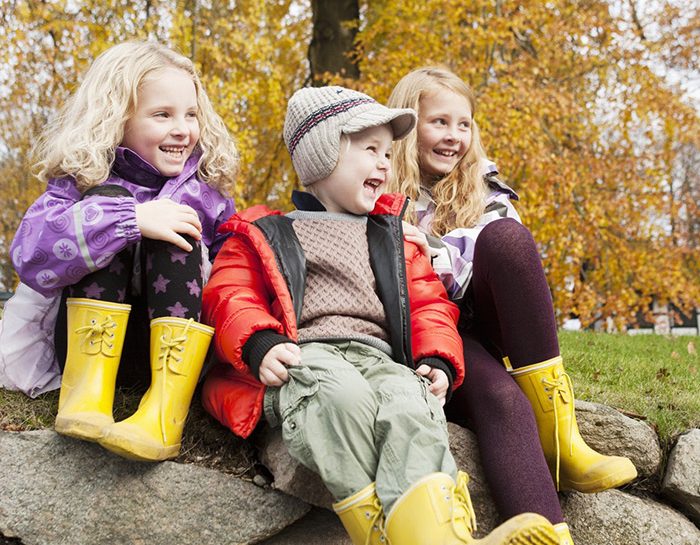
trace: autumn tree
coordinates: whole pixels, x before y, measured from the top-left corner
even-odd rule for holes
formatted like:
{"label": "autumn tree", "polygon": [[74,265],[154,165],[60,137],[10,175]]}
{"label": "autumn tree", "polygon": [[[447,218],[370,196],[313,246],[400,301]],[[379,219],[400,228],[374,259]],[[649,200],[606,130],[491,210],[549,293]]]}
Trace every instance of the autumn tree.
{"label": "autumn tree", "polygon": [[312,0],[312,37],[309,47],[309,66],[311,74],[311,78],[315,85],[323,85],[332,77],[338,75],[345,78],[354,79],[359,78],[359,69],[354,51],[360,15],[358,0]]}
{"label": "autumn tree", "polygon": [[[672,301],[685,309],[700,305],[700,259],[698,255],[698,103],[689,97],[678,74],[700,78],[700,7],[676,0],[647,3],[637,0],[553,0],[544,4],[533,0],[376,0],[361,3],[342,0],[214,2],[199,0],[147,0],[104,4],[91,0],[2,0],[0,95],[0,187],[8,205],[0,209],[0,242],[6,250],[22,213],[42,189],[28,171],[27,150],[38,131],[75,86],[88,63],[111,44],[133,38],[160,40],[193,58],[210,96],[238,143],[243,163],[235,194],[239,207],[264,202],[281,209],[289,207],[288,192],[298,184],[281,137],[287,99],[296,89],[315,80],[344,83],[385,100],[400,77],[420,65],[446,64],[472,86],[478,98],[476,117],[490,156],[498,163],[502,175],[520,194],[519,210],[538,242],[560,319],[575,314],[587,325],[599,317],[614,317],[622,324],[646,309],[653,298]],[[4,285],[12,286],[9,258],[2,270]]]}
{"label": "autumn tree", "polygon": [[[578,315],[585,325],[600,317],[615,317],[621,324],[633,320],[636,309],[646,311],[653,297],[673,301],[687,309],[700,303],[700,276],[691,246],[672,237],[670,225],[679,219],[681,208],[672,206],[670,196],[682,143],[697,137],[698,112],[679,88],[672,87],[659,67],[675,65],[698,73],[698,9],[657,3],[657,11],[642,11],[634,2],[574,1],[533,2],[428,0],[424,2],[383,1],[371,3],[359,39],[361,78],[357,85],[384,100],[402,74],[425,64],[445,64],[470,83],[478,98],[477,119],[490,156],[498,163],[502,175],[520,194],[519,210],[538,241],[559,316]],[[697,209],[686,205],[683,213],[697,217]],[[679,28],[684,40],[672,41]]]}

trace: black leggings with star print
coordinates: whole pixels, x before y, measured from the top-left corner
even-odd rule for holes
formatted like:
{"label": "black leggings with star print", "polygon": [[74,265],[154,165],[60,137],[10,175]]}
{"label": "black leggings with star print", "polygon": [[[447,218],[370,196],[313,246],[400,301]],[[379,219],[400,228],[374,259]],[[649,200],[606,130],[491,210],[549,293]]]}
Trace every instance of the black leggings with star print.
{"label": "black leggings with star print", "polygon": [[[67,296],[131,304],[134,298],[146,298],[149,319],[167,316],[189,318],[199,321],[201,312],[202,269],[202,255],[200,243],[187,235],[182,235],[193,248],[190,253],[168,242],[143,238],[140,244],[131,245],[115,256],[105,268],[92,272],[73,285],[67,288]],[[128,189],[115,185],[104,185],[89,189],[82,197],[98,194],[105,196],[132,196]]]}
{"label": "black leggings with star print", "polygon": [[[143,238],[139,244],[130,245],[114,257],[106,267],[89,274],[75,284],[64,289],[63,298],[84,298],[132,305],[119,375],[118,382],[123,385],[148,385],[149,321],[159,317],[178,317],[200,321],[203,280],[201,243],[186,235],[182,235],[194,250],[187,252],[168,242]],[[56,354],[61,367],[65,362],[67,333],[65,301],[62,301],[56,325],[55,338]],[[127,189],[120,186],[108,185],[94,188],[85,193],[112,196],[130,195]]]}

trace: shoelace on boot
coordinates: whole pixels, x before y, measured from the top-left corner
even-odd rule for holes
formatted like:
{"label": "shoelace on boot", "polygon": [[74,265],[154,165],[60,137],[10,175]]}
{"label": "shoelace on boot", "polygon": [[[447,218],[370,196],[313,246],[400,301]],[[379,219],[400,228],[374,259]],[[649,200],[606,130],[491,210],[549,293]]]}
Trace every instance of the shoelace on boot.
{"label": "shoelace on boot", "polygon": [[99,343],[98,351],[107,356],[110,356],[104,351],[104,347],[110,350],[115,346],[108,341],[114,338],[114,330],[118,325],[109,314],[108,314],[100,324],[96,319],[92,319],[90,324],[75,329],[75,333],[79,335],[84,335],[83,345],[89,341],[89,345],[92,346]]}
{"label": "shoelace on boot", "polygon": [[[572,382],[568,374],[562,371],[557,374],[552,381],[543,377],[542,383],[546,392],[551,392],[552,394],[550,398],[552,402],[554,415],[554,437],[556,449],[556,472],[555,476],[556,488],[559,491],[560,457],[559,423],[557,399],[560,399],[563,404],[567,406],[567,412],[574,411],[573,400],[573,387]],[[569,438],[573,433],[574,419],[572,414],[569,419]],[[570,448],[570,456],[573,456],[573,441],[569,440]]]}
{"label": "shoelace on boot", "polygon": [[451,523],[456,535],[460,535],[459,528],[455,523],[457,520],[466,519],[466,527],[470,535],[465,538],[470,539],[477,528],[476,516],[468,489],[468,485],[469,477],[465,472],[459,471],[456,485],[452,488],[451,493],[453,500]]}
{"label": "shoelace on boot", "polygon": [[365,511],[365,516],[371,522],[370,530],[367,534],[364,545],[370,545],[373,531],[379,532],[381,542],[386,542],[385,529],[385,519],[383,509],[379,498],[375,495],[369,505],[370,509]]}
{"label": "shoelace on boot", "polygon": [[190,317],[181,335],[177,337],[173,337],[172,330],[167,324],[163,324],[164,332],[161,336],[160,340],[161,344],[161,352],[157,359],[162,360],[161,365],[155,370],[163,370],[163,377],[161,389],[160,424],[163,442],[167,443],[167,437],[165,425],[165,404],[167,384],[167,373],[169,369],[173,374],[181,376],[185,374],[179,371],[170,364],[173,363],[180,363],[182,359],[175,354],[175,351],[181,352],[185,351],[183,346],[187,338],[187,334],[190,327],[194,320]]}

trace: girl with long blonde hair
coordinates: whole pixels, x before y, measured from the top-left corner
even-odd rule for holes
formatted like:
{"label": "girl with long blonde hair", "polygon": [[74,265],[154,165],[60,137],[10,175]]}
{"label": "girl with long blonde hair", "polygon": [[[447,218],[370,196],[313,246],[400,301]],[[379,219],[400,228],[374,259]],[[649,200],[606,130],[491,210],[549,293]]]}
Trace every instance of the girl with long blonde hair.
{"label": "girl with long blonde hair", "polygon": [[557,489],[593,492],[619,486],[636,478],[636,469],[628,458],[600,455],[585,444],[576,425],[571,381],[562,364],[551,297],[535,242],[510,201],[518,199],[514,191],[497,178],[496,166],[486,158],[474,117],[476,101],[471,90],[457,75],[444,68],[433,67],[414,70],[399,81],[388,100],[389,108],[414,108],[418,113],[417,129],[411,136],[395,144],[393,157],[394,179],[392,190],[404,192],[415,201],[409,218],[419,229],[407,227],[407,238],[418,241],[423,233],[424,251],[431,255],[433,266],[453,299],[460,304],[460,331],[464,348],[466,379],[445,407],[448,419],[471,428],[477,435],[483,468],[500,514],[504,519],[529,511],[544,515],[556,527],[562,545],[573,543],[559,504]]}
{"label": "girl with long blonde hair", "polygon": [[[28,321],[20,335],[49,340],[43,362],[5,362],[5,383],[8,375],[38,376],[41,382],[17,387],[33,394],[59,386],[57,375],[62,370],[56,430],[65,435],[96,442],[121,455],[135,460],[161,460],[178,455],[183,426],[213,330],[200,322],[202,289],[212,261],[224,241],[216,228],[236,211],[230,192],[238,166],[237,151],[223,121],[215,112],[190,59],[154,42],[129,42],[112,47],[100,55],[88,69],[79,87],[47,126],[34,148],[37,176],[48,184],[45,192],[27,209],[11,247],[12,261],[22,283],[17,295],[59,302],[51,307],[55,325],[43,315]],[[146,385],[150,365],[150,386],[136,412],[125,421],[114,423],[112,409],[117,373],[124,379],[140,377]],[[21,310],[21,298],[7,303],[10,315]],[[43,373],[36,374],[36,366],[43,366]]]}

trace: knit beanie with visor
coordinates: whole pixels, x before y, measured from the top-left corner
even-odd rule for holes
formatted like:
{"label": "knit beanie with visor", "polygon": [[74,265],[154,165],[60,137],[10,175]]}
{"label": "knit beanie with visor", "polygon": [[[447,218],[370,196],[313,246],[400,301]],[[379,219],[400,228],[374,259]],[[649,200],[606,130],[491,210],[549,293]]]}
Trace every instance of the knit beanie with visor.
{"label": "knit beanie with visor", "polygon": [[308,87],[299,90],[289,99],[284,127],[284,139],[292,160],[293,165],[302,185],[307,186],[330,175],[339,161],[341,134],[347,135],[360,132],[368,128],[389,124],[393,132],[393,140],[404,138],[414,127],[417,119],[416,112],[412,109],[391,109],[382,105],[367,95],[350,89],[336,86]]}

